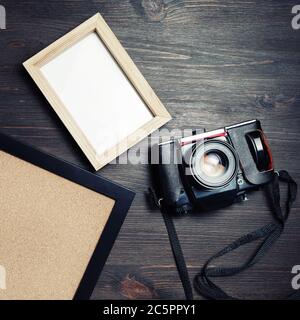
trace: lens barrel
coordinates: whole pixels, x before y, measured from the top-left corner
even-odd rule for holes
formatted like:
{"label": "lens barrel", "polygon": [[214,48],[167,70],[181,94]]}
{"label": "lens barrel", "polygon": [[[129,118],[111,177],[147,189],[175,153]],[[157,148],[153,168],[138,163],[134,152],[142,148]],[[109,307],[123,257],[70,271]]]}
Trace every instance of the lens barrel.
{"label": "lens barrel", "polygon": [[223,187],[230,183],[237,173],[238,169],[238,157],[233,147],[229,143],[218,140],[207,140],[202,143],[197,145],[192,154],[190,160],[190,166],[192,175],[196,182],[205,188],[214,189]]}

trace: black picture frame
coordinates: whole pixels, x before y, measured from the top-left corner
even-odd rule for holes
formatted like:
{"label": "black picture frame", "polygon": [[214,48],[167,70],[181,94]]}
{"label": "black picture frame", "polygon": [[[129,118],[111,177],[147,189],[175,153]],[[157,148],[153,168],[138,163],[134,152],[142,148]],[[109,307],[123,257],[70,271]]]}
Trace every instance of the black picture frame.
{"label": "black picture frame", "polygon": [[134,192],[108,180],[94,173],[88,171],[75,165],[39,150],[34,147],[19,141],[5,134],[0,132],[0,150],[30,163],[57,175],[115,200],[115,204],[99,240],[81,280],[73,299],[76,300],[86,300],[90,298],[94,289],[117,236],[119,232],[135,196]]}

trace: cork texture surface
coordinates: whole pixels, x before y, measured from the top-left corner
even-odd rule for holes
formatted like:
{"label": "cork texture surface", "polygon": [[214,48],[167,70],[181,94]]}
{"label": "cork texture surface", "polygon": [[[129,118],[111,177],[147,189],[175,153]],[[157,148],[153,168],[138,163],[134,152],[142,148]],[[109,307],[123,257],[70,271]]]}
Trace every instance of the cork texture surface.
{"label": "cork texture surface", "polygon": [[10,155],[0,151],[0,264],[2,268],[2,284],[5,288],[0,291],[0,299],[17,299],[28,300],[35,299],[58,300],[72,299],[75,293],[115,203],[114,200],[65,179]]}

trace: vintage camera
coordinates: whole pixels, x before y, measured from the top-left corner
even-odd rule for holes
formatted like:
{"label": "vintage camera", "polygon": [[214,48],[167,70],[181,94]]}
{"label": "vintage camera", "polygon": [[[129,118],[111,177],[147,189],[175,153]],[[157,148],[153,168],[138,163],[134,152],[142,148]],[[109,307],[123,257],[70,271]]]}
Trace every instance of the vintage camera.
{"label": "vintage camera", "polygon": [[170,212],[179,213],[185,213],[193,211],[205,211],[212,210],[227,206],[237,201],[245,200],[247,192],[257,189],[273,180],[274,174],[272,155],[259,120],[252,120],[209,132],[206,132],[156,145],[151,153],[158,154],[159,164],[153,165],[157,196],[162,201],[164,208]]}

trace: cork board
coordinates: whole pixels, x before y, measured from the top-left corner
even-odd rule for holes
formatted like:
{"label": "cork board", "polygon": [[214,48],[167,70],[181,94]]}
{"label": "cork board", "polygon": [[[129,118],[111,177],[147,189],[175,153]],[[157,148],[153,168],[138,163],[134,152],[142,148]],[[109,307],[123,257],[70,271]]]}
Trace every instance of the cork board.
{"label": "cork board", "polygon": [[[101,242],[101,236],[110,218],[117,201],[112,198],[85,187],[14,156],[6,152],[0,150],[0,224],[1,228],[0,237],[0,266],[5,269],[5,289],[0,290],[0,299],[47,299],[73,299],[97,247],[99,257]],[[104,246],[111,246],[113,241],[104,240]],[[75,168],[75,174],[81,172],[80,168]],[[71,169],[72,165],[60,162]],[[43,154],[33,153],[35,157]],[[97,260],[94,266],[97,271]]]}

